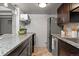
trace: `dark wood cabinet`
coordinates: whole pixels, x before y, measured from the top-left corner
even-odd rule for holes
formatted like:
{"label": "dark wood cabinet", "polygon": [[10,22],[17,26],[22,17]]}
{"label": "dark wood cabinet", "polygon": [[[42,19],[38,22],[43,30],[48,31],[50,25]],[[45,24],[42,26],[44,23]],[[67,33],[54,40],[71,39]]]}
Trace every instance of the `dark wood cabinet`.
{"label": "dark wood cabinet", "polygon": [[71,3],[70,6],[71,11],[70,9],[71,12],[70,13],[70,22],[73,23],[79,23],[79,3]]}
{"label": "dark wood cabinet", "polygon": [[[57,9],[57,17],[59,18],[57,19],[57,23],[59,26],[63,26],[65,24],[69,23],[69,22],[79,22],[78,20],[75,19],[78,19],[79,18],[79,3],[64,3],[60,5],[60,7]],[[75,16],[76,15],[76,16]],[[76,21],[75,20],[76,20]]]}
{"label": "dark wood cabinet", "polygon": [[63,10],[62,12],[63,7],[61,7],[62,5],[57,9],[57,22],[58,26],[62,27],[63,23],[62,18],[63,14]]}
{"label": "dark wood cabinet", "polygon": [[21,52],[19,56],[31,56],[32,54],[32,37],[30,37],[28,41],[27,42],[27,43],[24,48],[22,52]]}
{"label": "dark wood cabinet", "polygon": [[19,56],[29,56],[28,54],[29,52],[29,48],[28,50],[29,46],[30,45],[26,45],[25,47]]}
{"label": "dark wood cabinet", "polygon": [[23,49],[24,45],[23,47],[23,44],[22,44],[14,50],[10,53],[9,52],[8,56],[19,56],[19,55]]}
{"label": "dark wood cabinet", "polygon": [[69,3],[65,3],[63,4],[57,9],[57,13],[58,19],[57,21],[58,25],[64,26],[62,25],[69,22],[69,18],[70,12],[69,14],[70,8],[70,4]]}
{"label": "dark wood cabinet", "polygon": [[70,3],[70,10],[75,12],[75,8],[76,10],[79,6],[79,3]]}
{"label": "dark wood cabinet", "polygon": [[79,56],[79,49],[63,41],[59,39],[58,42],[58,55],[61,56]]}
{"label": "dark wood cabinet", "polygon": [[34,45],[36,36],[35,32],[32,36],[32,52],[34,52]]}
{"label": "dark wood cabinet", "polygon": [[57,19],[58,24],[61,24],[62,22],[62,16],[63,12],[62,9],[64,8],[61,7],[62,5],[58,8],[57,13],[58,21]]}
{"label": "dark wood cabinet", "polygon": [[64,3],[63,6],[63,15],[62,20],[63,18],[63,23],[68,23],[70,18],[70,4],[66,3]]}
{"label": "dark wood cabinet", "polygon": [[32,36],[30,37],[23,42],[15,49],[10,53],[9,52],[8,56],[31,56],[32,54]]}
{"label": "dark wood cabinet", "polygon": [[63,42],[64,41],[58,40],[58,55],[61,56],[68,56],[69,55],[69,51],[66,49],[68,49],[67,45]]}

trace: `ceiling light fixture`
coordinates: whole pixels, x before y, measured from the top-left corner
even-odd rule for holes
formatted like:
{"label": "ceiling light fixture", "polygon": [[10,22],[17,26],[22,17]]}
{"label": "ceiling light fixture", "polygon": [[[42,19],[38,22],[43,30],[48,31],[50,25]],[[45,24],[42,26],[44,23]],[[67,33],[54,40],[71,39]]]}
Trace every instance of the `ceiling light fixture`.
{"label": "ceiling light fixture", "polygon": [[39,7],[44,8],[46,7],[46,3],[39,3]]}
{"label": "ceiling light fixture", "polygon": [[7,7],[8,7],[8,3],[4,3],[4,6]]}

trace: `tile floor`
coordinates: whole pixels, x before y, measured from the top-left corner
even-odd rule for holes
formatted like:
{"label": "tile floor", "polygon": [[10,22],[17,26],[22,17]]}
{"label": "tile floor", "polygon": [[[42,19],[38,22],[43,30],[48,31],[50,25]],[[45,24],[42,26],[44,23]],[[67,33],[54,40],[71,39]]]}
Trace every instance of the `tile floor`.
{"label": "tile floor", "polygon": [[52,53],[49,52],[47,48],[35,48],[33,54],[32,52],[32,56],[52,56]]}

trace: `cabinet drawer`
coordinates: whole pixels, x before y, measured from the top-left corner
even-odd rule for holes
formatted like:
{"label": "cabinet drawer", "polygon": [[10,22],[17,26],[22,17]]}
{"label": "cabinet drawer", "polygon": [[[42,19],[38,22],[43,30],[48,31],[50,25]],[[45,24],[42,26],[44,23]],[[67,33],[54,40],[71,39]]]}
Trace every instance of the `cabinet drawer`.
{"label": "cabinet drawer", "polygon": [[13,51],[9,54],[7,55],[10,56],[16,56],[20,55],[20,54],[24,48],[29,42],[29,39],[26,40],[21,44]]}
{"label": "cabinet drawer", "polygon": [[13,51],[9,54],[7,55],[10,56],[18,56],[23,49],[24,45],[23,47],[24,44],[24,43],[18,47]]}
{"label": "cabinet drawer", "polygon": [[75,8],[79,7],[79,3],[72,3],[71,5],[70,3],[70,8],[72,12]]}
{"label": "cabinet drawer", "polygon": [[27,43],[19,56],[31,56],[32,52],[32,39],[31,38],[28,40],[31,40],[27,42],[29,43]]}
{"label": "cabinet drawer", "polygon": [[29,54],[28,49],[29,44],[28,43],[26,47],[25,45],[25,47],[19,56],[28,56],[28,52]]}

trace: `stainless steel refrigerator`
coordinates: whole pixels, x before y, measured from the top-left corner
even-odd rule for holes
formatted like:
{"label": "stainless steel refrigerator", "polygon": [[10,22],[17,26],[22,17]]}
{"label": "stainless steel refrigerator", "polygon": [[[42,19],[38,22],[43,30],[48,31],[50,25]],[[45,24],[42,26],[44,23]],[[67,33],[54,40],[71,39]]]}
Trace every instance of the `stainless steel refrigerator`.
{"label": "stainless steel refrigerator", "polygon": [[[60,34],[61,30],[61,29],[57,24],[57,18],[53,17],[49,17],[51,18],[48,18],[47,23],[47,39],[48,37],[47,41],[49,41],[47,43],[49,52],[52,52],[52,48],[55,49],[55,48],[54,44],[57,43],[53,41],[55,40],[52,41],[52,34]],[[53,43],[53,44],[52,45],[52,43]]]}

